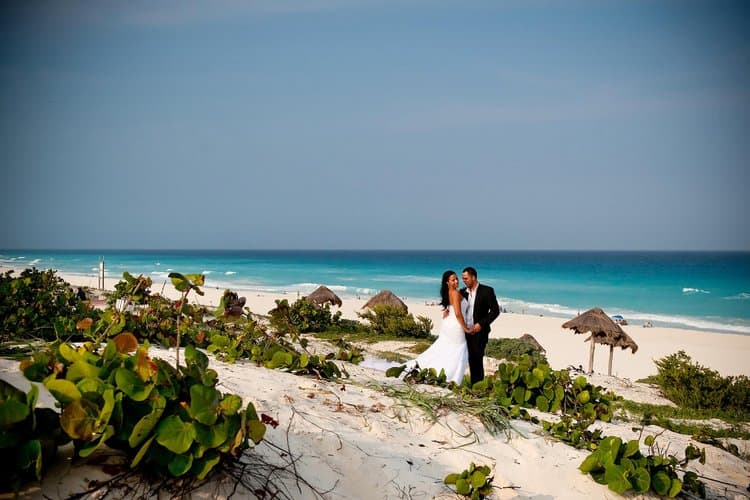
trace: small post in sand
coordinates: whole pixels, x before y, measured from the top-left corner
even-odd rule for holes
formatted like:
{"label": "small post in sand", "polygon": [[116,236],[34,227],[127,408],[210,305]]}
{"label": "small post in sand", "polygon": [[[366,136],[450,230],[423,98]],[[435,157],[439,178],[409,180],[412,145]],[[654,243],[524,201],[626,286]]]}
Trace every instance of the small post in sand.
{"label": "small post in sand", "polygon": [[105,264],[104,266],[104,260],[103,256],[100,258],[98,270],[99,271],[98,276],[98,287],[100,290],[104,290],[105,286],[104,273]]}

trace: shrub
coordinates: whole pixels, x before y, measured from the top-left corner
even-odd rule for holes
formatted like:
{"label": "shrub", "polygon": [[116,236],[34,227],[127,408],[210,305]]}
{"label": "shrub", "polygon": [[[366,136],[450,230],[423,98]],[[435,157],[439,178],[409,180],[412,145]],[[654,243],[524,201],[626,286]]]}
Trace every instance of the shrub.
{"label": "shrub", "polygon": [[277,333],[297,333],[320,332],[326,331],[340,320],[341,313],[339,312],[332,316],[329,304],[319,307],[304,299],[298,299],[295,303],[290,306],[287,300],[275,300],[277,307],[269,312],[271,326]]}
{"label": "shrub", "polygon": [[692,362],[691,358],[683,350],[655,361],[659,371],[655,378],[655,382],[659,385],[664,395],[680,407],[699,409],[721,408],[729,413],[750,414],[750,380],[747,376],[729,377],[723,377],[716,371]]}
{"label": "shrub", "polygon": [[373,332],[379,335],[399,337],[403,337],[426,338],[430,336],[433,325],[430,319],[419,315],[415,320],[414,316],[400,308],[387,305],[376,305],[372,309],[358,315],[369,322]]}
{"label": "shrub", "polygon": [[620,437],[607,436],[601,440],[596,450],[589,455],[579,467],[582,472],[590,474],[596,482],[607,485],[609,489],[620,494],[630,491],[641,494],[650,491],[660,496],[676,497],[683,490],[692,492],[705,499],[705,485],[698,480],[696,472],[686,471],[681,481],[677,474],[677,470],[685,470],[686,465],[692,460],[698,459],[701,464],[705,463],[705,451],[690,445],[685,449],[685,457],[682,461],[658,447],[653,436],[647,436],[644,441],[651,452],[647,455],[641,454],[638,439],[623,443]]}
{"label": "shrub", "polygon": [[54,459],[58,446],[66,443],[70,440],[63,434],[58,422],[58,415],[54,410],[47,408],[35,408],[39,392],[38,386],[32,384],[29,392],[25,393],[0,379],[0,479],[0,492],[18,491],[25,482],[34,480],[40,481],[45,467]]}
{"label": "shrub", "polygon": [[86,309],[76,297],[73,289],[52,270],[40,271],[34,268],[23,270],[18,278],[13,276],[14,270],[0,275],[0,342],[33,337],[49,340],[55,340],[57,336],[55,325],[61,318],[73,319],[74,321],[82,316]]}
{"label": "shrub", "polygon": [[147,346],[138,346],[136,339],[128,332],[109,340],[102,351],[93,342],[77,348],[67,343],[52,344],[47,351],[38,352],[30,359],[21,363],[20,367],[26,377],[33,381],[42,382],[61,405],[58,427],[73,440],[78,457],[88,457],[102,445],[121,450],[126,454],[133,469],[141,464],[149,471],[163,477],[189,475],[202,479],[223,460],[233,460],[245,449],[262,440],[265,428],[250,401],[244,409],[242,398],[233,394],[223,394],[217,390],[217,373],[208,367],[208,357],[190,345],[185,350],[185,364],[175,368],[161,359],[150,359]]}
{"label": "shrub", "polygon": [[136,278],[126,271],[123,274],[123,280],[119,281],[115,286],[115,290],[107,294],[107,300],[109,306],[114,306],[118,299],[124,299],[135,304],[145,304],[150,297],[150,288],[152,284],[152,280],[148,277],[140,275]]}
{"label": "shrub", "polygon": [[546,356],[538,349],[529,343],[519,339],[513,338],[501,338],[499,339],[489,339],[485,352],[486,356],[501,360],[512,360],[517,359],[525,354],[529,356],[534,363],[539,363],[548,364]]}

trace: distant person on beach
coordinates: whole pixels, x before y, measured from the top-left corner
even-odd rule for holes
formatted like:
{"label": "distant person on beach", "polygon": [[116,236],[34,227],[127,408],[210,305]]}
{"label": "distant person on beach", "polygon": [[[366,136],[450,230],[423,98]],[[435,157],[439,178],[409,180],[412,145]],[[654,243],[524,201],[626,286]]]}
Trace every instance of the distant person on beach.
{"label": "distant person on beach", "polygon": [[438,339],[425,351],[415,359],[406,364],[407,373],[418,365],[420,369],[433,368],[439,373],[441,369],[445,371],[446,378],[458,384],[462,383],[468,363],[467,333],[469,330],[464,319],[468,304],[467,300],[462,297],[458,290],[458,277],[454,271],[448,270],[443,273],[440,292],[441,299],[440,303],[448,313],[443,319],[440,327]]}
{"label": "distant person on beach", "polygon": [[83,301],[87,300],[86,294],[82,288],[83,287],[78,287],[77,290],[76,296],[79,301]]}
{"label": "distant person on beach", "polygon": [[471,383],[473,384],[484,379],[483,357],[491,329],[490,325],[500,314],[498,302],[493,288],[479,283],[477,277],[477,271],[472,267],[466,267],[462,273],[462,279],[466,287],[459,291],[468,303],[468,309],[465,317],[468,330],[466,336],[468,351],[468,360],[471,376]]}

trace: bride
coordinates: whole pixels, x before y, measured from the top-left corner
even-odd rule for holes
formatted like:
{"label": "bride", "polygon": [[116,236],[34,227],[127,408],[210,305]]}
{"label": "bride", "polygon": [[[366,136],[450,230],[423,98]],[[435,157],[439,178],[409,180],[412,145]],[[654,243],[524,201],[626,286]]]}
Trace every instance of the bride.
{"label": "bride", "polygon": [[468,363],[468,350],[465,335],[467,331],[464,316],[468,308],[468,301],[463,298],[458,290],[459,281],[455,272],[449,270],[443,273],[441,284],[441,305],[448,310],[448,315],[444,318],[439,331],[438,339],[425,351],[406,365],[407,371],[412,371],[417,365],[420,369],[433,368],[439,373],[441,369],[445,371],[446,379],[461,385]]}

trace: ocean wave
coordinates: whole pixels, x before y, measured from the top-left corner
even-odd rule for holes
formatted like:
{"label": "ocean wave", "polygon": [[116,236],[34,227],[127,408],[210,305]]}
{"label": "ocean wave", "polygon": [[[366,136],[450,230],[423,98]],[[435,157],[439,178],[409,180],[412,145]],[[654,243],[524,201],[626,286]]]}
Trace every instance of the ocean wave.
{"label": "ocean wave", "polygon": [[233,275],[238,274],[234,271],[227,271],[223,274],[226,275]]}
{"label": "ocean wave", "polygon": [[396,282],[419,283],[440,283],[441,277],[432,277],[413,275],[382,275],[380,276],[375,276],[371,279],[374,281],[383,282]]}
{"label": "ocean wave", "polygon": [[699,293],[704,294],[708,294],[711,292],[706,290],[696,288],[685,287],[681,289],[684,294],[697,294]]}
{"label": "ocean wave", "polygon": [[736,295],[725,297],[723,297],[723,299],[730,300],[746,300],[750,299],[750,293],[746,292],[742,292]]}
{"label": "ocean wave", "polygon": [[33,259],[33,260],[29,262],[29,264],[34,265],[35,265],[41,262],[43,260],[38,258],[37,259]]}
{"label": "ocean wave", "polygon": [[[745,334],[750,334],[750,325],[747,320],[726,318],[696,317],[662,314],[647,313],[619,308],[612,306],[603,306],[602,309],[610,316],[620,314],[632,325],[639,325],[648,321],[657,326],[683,328]],[[536,303],[505,297],[498,297],[499,304],[509,311],[518,313],[547,315],[570,319],[584,311],[559,304]]]}
{"label": "ocean wave", "polygon": [[203,270],[201,274],[205,275],[209,275],[213,273],[213,271],[209,270]]}

